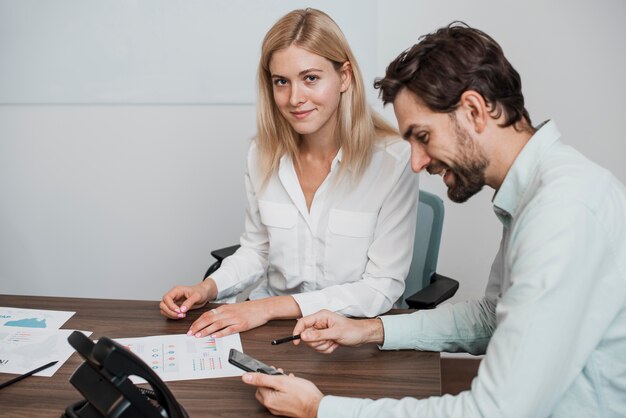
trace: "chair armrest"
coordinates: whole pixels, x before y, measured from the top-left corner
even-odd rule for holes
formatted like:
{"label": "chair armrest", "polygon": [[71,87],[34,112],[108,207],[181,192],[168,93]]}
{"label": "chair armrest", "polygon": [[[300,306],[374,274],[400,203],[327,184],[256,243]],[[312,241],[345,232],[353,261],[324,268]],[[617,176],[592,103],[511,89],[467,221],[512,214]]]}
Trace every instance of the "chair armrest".
{"label": "chair armrest", "polygon": [[217,261],[210,265],[204,276],[203,280],[210,276],[214,272],[220,267],[223,260],[227,257],[233,254],[241,245],[235,245],[233,246],[227,247],[211,251],[211,254]]}
{"label": "chair armrest", "polygon": [[240,246],[241,245],[236,245],[228,247],[227,247],[211,251],[211,254],[216,260],[221,262],[223,259],[233,254]]}
{"label": "chair armrest", "polygon": [[459,285],[459,282],[451,278],[434,273],[431,279],[431,283],[427,286],[414,294],[406,298],[406,302],[409,307],[415,309],[431,309],[435,307],[440,303],[448,299],[454,295],[458,289]]}

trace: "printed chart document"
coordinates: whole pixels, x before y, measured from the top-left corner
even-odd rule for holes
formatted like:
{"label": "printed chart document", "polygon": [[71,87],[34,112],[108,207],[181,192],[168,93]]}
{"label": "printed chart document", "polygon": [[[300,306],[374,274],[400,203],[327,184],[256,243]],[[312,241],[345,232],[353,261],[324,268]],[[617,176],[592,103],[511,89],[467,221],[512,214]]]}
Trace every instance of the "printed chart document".
{"label": "printed chart document", "polygon": [[[118,343],[127,348],[143,360],[164,381],[187,380],[222,377],[241,376],[243,371],[227,362],[230,349],[234,348],[242,351],[241,339],[238,333],[215,339],[210,337],[198,338],[184,334],[167,335],[144,337],[114,339]],[[144,380],[133,376],[131,380],[135,383],[144,383]]]}
{"label": "printed chart document", "polygon": [[6,307],[0,307],[0,326],[9,327],[25,327],[43,329],[58,329],[76,312],[64,311],[41,310]]}
{"label": "printed chart document", "polygon": [[[53,361],[58,361],[57,364],[34,375],[51,377],[74,352],[67,339],[74,330],[64,329],[46,329],[27,327],[1,326],[0,331],[0,372],[5,373],[22,374]],[[92,332],[81,331],[88,337]]]}

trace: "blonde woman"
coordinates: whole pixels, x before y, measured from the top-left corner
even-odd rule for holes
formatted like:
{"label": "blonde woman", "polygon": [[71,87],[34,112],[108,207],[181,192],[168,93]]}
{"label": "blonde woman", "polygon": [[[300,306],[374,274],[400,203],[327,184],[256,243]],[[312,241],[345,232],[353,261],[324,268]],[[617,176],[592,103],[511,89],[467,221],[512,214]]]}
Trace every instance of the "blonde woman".
{"label": "blonde woman", "polygon": [[410,149],[394,129],[373,112],[366,103],[363,80],[356,61],[342,32],[329,16],[317,9],[294,10],[280,19],[265,35],[258,73],[259,99],[257,117],[257,135],[249,150],[245,180],[248,202],[244,232],[240,240],[241,248],[223,261],[220,268],[204,281],[193,286],[176,286],[165,294],[160,304],[161,313],[168,318],[184,318],[188,310],[203,307],[207,302],[234,296],[261,279],[245,302],[223,305],[202,314],[190,327],[188,335],[219,337],[257,327],[273,319],[297,318],[325,309],[349,316],[372,317],[389,310],[402,295],[411,260],[418,188],[417,177],[410,172]]}

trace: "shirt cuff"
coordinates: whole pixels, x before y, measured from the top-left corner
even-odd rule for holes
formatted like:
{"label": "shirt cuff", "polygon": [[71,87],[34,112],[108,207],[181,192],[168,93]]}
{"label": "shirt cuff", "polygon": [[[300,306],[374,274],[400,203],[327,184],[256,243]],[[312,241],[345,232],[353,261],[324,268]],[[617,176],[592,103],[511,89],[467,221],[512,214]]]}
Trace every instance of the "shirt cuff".
{"label": "shirt cuff", "polygon": [[327,395],[321,399],[318,409],[317,418],[345,418],[358,416],[359,411],[364,405],[364,404],[372,402],[370,399],[366,399],[342,397]]}
{"label": "shirt cuff", "polygon": [[291,295],[299,306],[302,316],[306,316],[317,312],[321,309],[320,306],[320,302],[318,292],[308,292],[306,293],[302,293]]}
{"label": "shirt cuff", "polygon": [[403,314],[401,315],[387,315],[379,317],[383,323],[384,341],[382,345],[379,345],[379,348],[385,350],[394,350],[405,349],[407,346],[407,334],[406,325],[412,323],[405,318],[411,314]]}
{"label": "shirt cuff", "polygon": [[234,284],[232,280],[229,277],[228,273],[224,271],[220,272],[220,268],[217,271],[213,272],[210,276],[214,281],[216,285],[218,293],[217,294],[216,300],[223,299],[223,298],[232,296],[231,292],[229,292],[229,288],[231,288]]}

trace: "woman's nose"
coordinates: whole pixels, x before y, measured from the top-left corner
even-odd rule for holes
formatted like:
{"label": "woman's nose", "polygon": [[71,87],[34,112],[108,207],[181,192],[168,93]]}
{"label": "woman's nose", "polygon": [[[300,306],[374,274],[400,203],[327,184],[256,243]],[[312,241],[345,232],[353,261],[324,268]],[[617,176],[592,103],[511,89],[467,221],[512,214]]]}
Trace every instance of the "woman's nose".
{"label": "woman's nose", "polygon": [[291,90],[290,100],[290,104],[295,107],[299,106],[300,105],[306,101],[303,90],[294,85]]}

